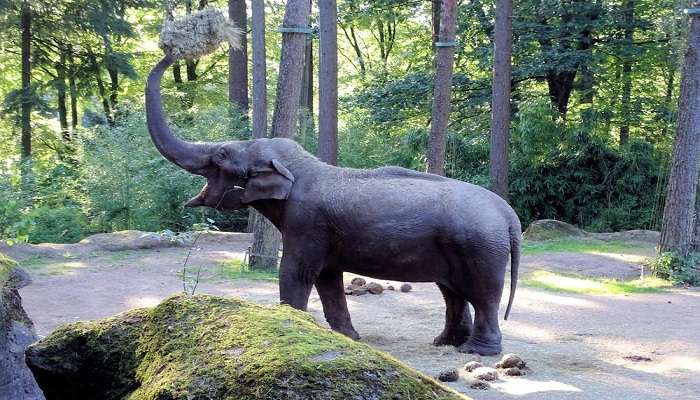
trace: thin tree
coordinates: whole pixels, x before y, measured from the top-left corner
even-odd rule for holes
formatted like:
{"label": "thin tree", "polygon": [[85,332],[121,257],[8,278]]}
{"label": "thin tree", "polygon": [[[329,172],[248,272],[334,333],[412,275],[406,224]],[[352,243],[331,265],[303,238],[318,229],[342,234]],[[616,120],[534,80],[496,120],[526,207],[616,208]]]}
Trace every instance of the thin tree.
{"label": "thin tree", "polygon": [[[304,60],[304,52],[306,41],[306,34],[302,32],[283,32],[281,56],[277,86],[277,100],[273,115],[272,130],[273,136],[280,137],[293,138],[297,122],[297,117],[301,88]],[[265,224],[256,222],[253,243],[250,256],[250,267],[254,269],[277,266],[281,235],[270,223]],[[296,31],[307,27],[310,11],[310,2],[306,0],[288,0],[283,21],[284,28]],[[261,220],[264,218],[255,218]]]}
{"label": "thin tree", "polygon": [[31,28],[32,18],[30,5],[28,0],[23,0],[21,7],[20,27],[21,31],[21,80],[22,90],[21,113],[21,157],[23,162],[28,160],[31,156],[32,152],[31,112],[32,108],[31,83],[31,45],[32,35]]}
{"label": "thin tree", "polygon": [[508,200],[508,150],[510,119],[511,110],[510,106],[511,88],[512,19],[512,0],[496,0],[496,14],[494,32],[494,53],[492,87],[491,122],[490,147],[490,162],[489,173],[491,185],[491,190],[503,198]]}
{"label": "thin tree", "polygon": [[[239,48],[229,48],[228,60],[229,64],[228,89],[229,101],[239,107],[242,111],[247,112],[248,108],[248,74],[247,51],[247,35],[241,35],[241,43]],[[245,30],[246,28],[246,4],[245,0],[229,0],[228,5],[228,11],[230,20],[239,28]]]}
{"label": "thin tree", "polygon": [[634,58],[633,49],[634,44],[633,42],[635,22],[634,10],[635,8],[635,0],[625,0],[623,3],[624,39],[625,48],[623,53],[622,80],[623,85],[622,89],[621,108],[621,117],[622,121],[619,133],[619,142],[620,146],[624,146],[629,142],[630,125],[632,82],[632,71]]}
{"label": "thin tree", "polygon": [[428,172],[441,175],[444,173],[443,168],[451,100],[451,88],[453,72],[456,22],[456,0],[442,0],[439,13],[439,39],[434,43],[436,54],[436,71],[432,102],[431,129],[428,156]]}
{"label": "thin tree", "polygon": [[319,49],[320,54],[319,71],[319,138],[318,155],[321,160],[332,165],[337,165],[337,133],[338,129],[337,112],[338,95],[337,82],[338,67],[337,50],[337,8],[335,0],[319,0],[319,38],[320,42]]}
{"label": "thin tree", "polygon": [[664,210],[660,243],[660,252],[674,251],[683,256],[688,255],[693,237],[694,221],[694,214],[700,162],[700,78],[700,20],[700,15],[697,10],[700,9],[700,1],[691,1],[689,14],[690,20],[687,49],[685,55],[678,111],[677,134],[675,139],[668,188]]}

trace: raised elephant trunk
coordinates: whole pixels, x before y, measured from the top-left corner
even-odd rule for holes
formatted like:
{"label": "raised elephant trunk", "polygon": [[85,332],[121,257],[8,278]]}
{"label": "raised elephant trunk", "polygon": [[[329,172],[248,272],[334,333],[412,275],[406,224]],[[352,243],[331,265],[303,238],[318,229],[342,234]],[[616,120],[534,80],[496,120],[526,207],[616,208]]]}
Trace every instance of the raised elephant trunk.
{"label": "raised elephant trunk", "polygon": [[163,105],[160,90],[161,79],[166,69],[174,63],[174,57],[167,53],[162,60],[152,69],[148,77],[145,92],[145,98],[147,125],[152,140],[158,150],[165,158],[193,174],[205,175],[205,169],[208,165],[212,146],[204,143],[193,143],[185,141],[173,135],[168,124]]}

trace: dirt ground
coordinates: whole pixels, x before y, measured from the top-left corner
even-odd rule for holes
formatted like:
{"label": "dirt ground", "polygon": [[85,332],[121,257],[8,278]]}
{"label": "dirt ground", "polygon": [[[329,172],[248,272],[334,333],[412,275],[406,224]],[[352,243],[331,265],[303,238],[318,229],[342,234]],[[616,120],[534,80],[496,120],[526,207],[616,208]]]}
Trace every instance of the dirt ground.
{"label": "dirt ground", "polygon": [[[546,291],[520,286],[510,319],[502,322],[504,352],[517,354],[526,360],[532,372],[524,377],[503,377],[487,390],[469,389],[466,374],[450,386],[476,399],[700,399],[700,291],[679,289],[661,293],[620,295],[583,295]],[[24,249],[20,247],[0,249],[17,259],[33,276],[33,284],[21,290],[25,308],[34,321],[40,335],[46,335],[59,325],[71,321],[102,318],[130,308],[155,305],[165,297],[182,290],[181,267],[188,250],[184,247],[154,247],[147,249],[106,249],[92,244],[63,246],[53,245]],[[414,284],[410,293],[386,291],[382,294],[347,297],[354,324],[366,343],[389,353],[411,366],[433,376],[444,368],[459,368],[473,356],[459,353],[452,347],[433,347],[431,341],[442,329],[444,311],[442,297],[434,284]],[[219,234],[203,237],[189,262],[190,268],[203,266],[203,274],[197,292],[239,297],[261,303],[278,303],[278,290],[275,282],[222,279],[220,261],[241,259],[251,240],[248,234]],[[548,253],[522,257],[521,278],[539,269],[599,276],[631,277],[638,273],[641,256],[654,252],[651,247],[640,254],[618,254]],[[308,310],[324,325],[320,302],[314,291]],[[483,362],[492,366],[498,357],[484,357]],[[630,356],[646,357],[650,361],[634,361]]]}

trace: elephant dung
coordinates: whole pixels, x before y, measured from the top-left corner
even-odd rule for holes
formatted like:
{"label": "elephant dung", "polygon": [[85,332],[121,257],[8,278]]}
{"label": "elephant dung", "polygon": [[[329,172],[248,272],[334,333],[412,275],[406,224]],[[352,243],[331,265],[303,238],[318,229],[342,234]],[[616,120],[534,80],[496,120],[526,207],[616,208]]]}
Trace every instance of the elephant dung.
{"label": "elephant dung", "polygon": [[486,367],[480,367],[475,369],[472,373],[474,378],[478,380],[489,381],[493,381],[498,379],[498,372],[494,368]]}
{"label": "elephant dung", "polygon": [[472,372],[478,368],[483,367],[483,366],[484,365],[477,361],[469,361],[471,362],[467,362],[464,366],[463,369],[468,372]]}
{"label": "elephant dung", "polygon": [[476,381],[470,384],[470,388],[473,389],[483,390],[487,390],[490,388],[490,384],[488,382],[482,381],[478,380],[480,381]]}
{"label": "elephant dung", "polygon": [[366,285],[366,281],[365,279],[360,277],[355,277],[357,278],[353,278],[350,283],[352,286],[359,287]]}
{"label": "elephant dung", "polygon": [[514,367],[510,368],[508,368],[504,370],[505,375],[510,376],[520,376],[525,375],[525,371],[522,369]]}
{"label": "elephant dung", "polygon": [[369,292],[370,293],[376,295],[381,294],[384,290],[383,286],[381,284],[374,282],[370,282],[366,287]]}
{"label": "elephant dung", "polygon": [[503,369],[516,368],[521,369],[526,366],[526,362],[521,358],[514,354],[510,353],[503,356],[501,360],[497,363],[495,365],[496,368]]}
{"label": "elephant dung", "polygon": [[401,292],[402,292],[406,293],[411,291],[413,286],[408,283],[403,283],[400,288]]}
{"label": "elephant dung", "polygon": [[395,289],[393,285],[388,285],[386,289],[392,291],[396,290]]}
{"label": "elephant dung", "polygon": [[448,369],[441,371],[437,377],[438,380],[442,382],[454,382],[458,380],[459,376],[458,372],[456,369],[452,368],[453,369]]}

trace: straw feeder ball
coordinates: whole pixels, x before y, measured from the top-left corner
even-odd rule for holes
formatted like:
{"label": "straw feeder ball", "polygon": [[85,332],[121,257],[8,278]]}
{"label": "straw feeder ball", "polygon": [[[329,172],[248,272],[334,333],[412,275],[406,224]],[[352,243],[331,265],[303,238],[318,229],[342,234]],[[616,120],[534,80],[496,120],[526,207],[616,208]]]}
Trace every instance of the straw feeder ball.
{"label": "straw feeder ball", "polygon": [[160,35],[159,47],[166,53],[177,59],[194,59],[215,51],[223,42],[227,42],[234,48],[240,48],[241,44],[240,38],[243,32],[238,28],[219,10],[212,8],[207,8],[181,19],[166,22]]}

